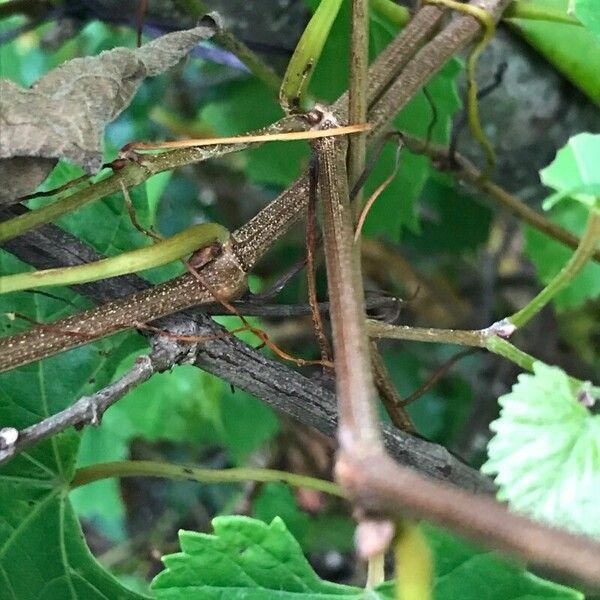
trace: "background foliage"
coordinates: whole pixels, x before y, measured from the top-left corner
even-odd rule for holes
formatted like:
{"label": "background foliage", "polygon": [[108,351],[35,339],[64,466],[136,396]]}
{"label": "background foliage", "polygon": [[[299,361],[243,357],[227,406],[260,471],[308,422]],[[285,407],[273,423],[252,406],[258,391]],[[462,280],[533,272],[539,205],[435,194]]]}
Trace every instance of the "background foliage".
{"label": "background foliage", "polygon": [[[276,414],[256,399],[193,367],[179,367],[153,378],[106,412],[101,428],[63,434],[20,455],[0,471],[0,588],[7,598],[220,598],[244,588],[248,599],[294,584],[285,598],[364,597],[361,566],[352,557],[353,524],[345,504],[309,490],[292,490],[282,484],[215,485],[149,480],[107,480],[69,491],[75,468],[104,461],[130,458],[155,459],[217,467],[260,465],[330,477],[331,443]],[[499,359],[478,354],[467,357],[409,408],[420,434],[457,452],[477,468],[485,461],[490,422],[498,417],[497,398],[502,406],[485,469],[497,475],[503,496],[519,508],[559,525],[600,536],[588,526],[600,520],[593,494],[599,477],[598,418],[577,402],[566,375],[599,381],[600,265],[591,263],[518,342],[553,368],[538,362],[535,375],[516,377],[517,370]],[[364,259],[368,286],[406,296],[402,322],[445,327],[467,323],[484,326],[523,304],[564,265],[571,252],[537,231],[508,220],[486,200],[436,171],[426,158],[402,150],[399,172],[370,212],[365,228],[375,252],[391,251],[395,259],[378,266]],[[130,106],[106,131],[105,160],[113,159],[118,148],[130,140],[238,134],[267,124],[283,116],[274,94],[249,73],[192,56],[164,75],[145,80]],[[309,161],[307,144],[270,144],[208,164],[155,176],[130,193],[139,218],[166,236],[196,221],[217,221],[233,229],[292,181]],[[135,333],[117,336],[0,376],[0,423],[23,429],[115,379],[146,349],[146,341]],[[422,526],[436,558],[435,598],[582,598],[580,592],[540,578],[435,528]],[[1,76],[27,86],[66,60],[120,46],[135,47],[135,33],[130,27],[95,21],[76,23],[76,30],[56,41],[56,24],[44,24],[0,46]],[[511,18],[509,24],[562,71],[570,64],[569,76],[593,102],[599,103],[600,76],[588,66],[600,63],[599,26],[590,1],[575,1],[576,14],[588,28]],[[446,144],[460,108],[462,61],[454,58],[397,117],[395,127]],[[130,222],[119,193],[62,218],[59,224],[107,256],[150,243]],[[453,354],[451,347],[392,343],[381,348],[400,395],[407,396]],[[51,320],[87,306],[87,301],[64,288],[53,298],[25,292],[0,297],[0,330],[5,336],[29,325],[5,316],[16,311],[36,321]],[[349,9],[346,1],[331,33],[309,89],[315,98],[331,102],[346,88]],[[261,264],[252,287],[265,286],[303,253],[303,233],[299,227]],[[312,358],[318,354],[306,321],[261,321],[261,326],[293,352]],[[549,217],[579,235],[591,207],[571,200],[553,206]],[[370,47],[374,57],[398,31],[398,25],[373,12]],[[369,178],[365,192],[369,195],[394,168],[395,147],[386,148]],[[573,196],[573,168],[543,172],[544,184]],[[80,168],[61,160],[40,189],[52,189],[81,174]],[[280,294],[280,302],[305,302],[304,279],[297,278]],[[0,273],[22,272],[26,266],[1,250]],[[180,265],[171,265],[146,274],[150,282],[164,281],[182,270]],[[368,597],[393,598],[392,584],[386,583]],[[557,500],[552,507],[535,495],[550,488]],[[16,18],[0,22],[4,34],[23,22]],[[532,203],[537,209],[548,193],[537,187]],[[592,163],[600,158],[597,144],[584,155]],[[562,151],[578,153],[576,141]],[[325,287],[321,272],[318,285],[323,298]],[[273,61],[281,69],[286,53]],[[589,439],[580,454],[573,448]]]}

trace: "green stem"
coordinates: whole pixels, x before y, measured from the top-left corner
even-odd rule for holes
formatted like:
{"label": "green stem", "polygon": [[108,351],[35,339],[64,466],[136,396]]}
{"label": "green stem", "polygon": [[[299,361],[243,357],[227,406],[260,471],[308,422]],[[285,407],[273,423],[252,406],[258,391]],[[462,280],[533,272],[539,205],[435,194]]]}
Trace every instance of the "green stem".
{"label": "green stem", "polygon": [[582,23],[574,17],[559,9],[537,4],[538,3],[522,0],[516,0],[508,6],[502,17],[504,19],[516,19],[539,20],[551,22],[560,23],[578,26],[582,26]]}
{"label": "green stem", "polygon": [[447,329],[425,328],[396,325],[369,319],[367,321],[367,331],[370,338],[381,339],[381,338],[440,343],[445,343],[475,347],[486,347],[486,334],[485,330],[461,330]]}
{"label": "green stem", "polygon": [[195,251],[213,242],[224,243],[229,237],[229,231],[217,223],[204,223],[192,226],[177,234],[147,247],[120,254],[116,256],[81,265],[28,272],[0,277],[0,294],[39,287],[57,286],[79,284],[141,271],[164,265],[185,257]]}
{"label": "green stem", "polygon": [[410,19],[411,16],[409,10],[405,7],[397,4],[391,0],[369,0],[370,8],[398,27],[402,27],[406,25]]}
{"label": "green stem", "polygon": [[32,229],[53,221],[62,216],[76,210],[86,204],[121,190],[121,184],[128,188],[142,183],[148,176],[139,163],[131,163],[118,172],[92,185],[34,211],[29,212],[4,222],[0,223],[0,243],[16,237]]}
{"label": "green stem", "polygon": [[[461,330],[426,328],[403,326],[397,326],[372,320],[367,320],[367,329],[369,336],[373,339],[397,339],[430,343],[442,343],[483,348],[510,361],[525,370],[533,372],[533,365],[538,359],[522,351],[499,335],[501,327],[507,327],[507,335],[513,326],[507,321],[503,321],[486,329],[476,330]],[[570,377],[573,387],[577,389],[584,385],[583,381]]]}
{"label": "green stem", "polygon": [[527,305],[507,319],[511,323],[516,327],[521,327],[541,311],[544,306],[559,292],[567,286],[579,273],[594,254],[600,240],[600,211],[592,209],[588,221],[586,229],[577,248],[569,261],[563,268],[537,296],[530,301]]}
{"label": "green stem", "polygon": [[235,54],[240,61],[245,65],[254,76],[261,81],[277,95],[281,85],[281,79],[278,74],[257,55],[238,39],[230,31],[219,31],[215,36],[215,41],[227,50]]}
{"label": "green stem", "polygon": [[536,361],[536,359],[530,355],[522,351],[506,340],[498,336],[494,335],[487,338],[485,345],[485,348],[490,351],[509,360],[523,369],[528,371],[533,372],[533,365]]}
{"label": "green stem", "polygon": [[[258,142],[250,144],[241,140],[240,142],[214,145],[200,145],[181,148],[153,155],[145,155],[129,162],[123,167],[106,178],[72,194],[58,199],[46,206],[0,223],[0,244],[6,241],[76,210],[87,204],[119,191],[141,184],[155,174],[190,164],[222,156],[226,154],[241,151],[250,147],[259,146]],[[296,118],[286,117],[269,126],[254,132],[256,135],[306,130],[306,123]]]}
{"label": "green stem", "polygon": [[486,47],[493,38],[496,26],[494,18],[487,10],[472,4],[462,4],[454,0],[424,0],[429,4],[444,6],[472,16],[479,21],[483,30],[483,35],[473,48],[467,60],[466,70],[467,80],[467,97],[468,101],[467,112],[471,133],[482,149],[486,158],[487,166],[483,178],[487,178],[497,162],[494,149],[482,128],[479,115],[478,92],[476,69],[479,58]]}
{"label": "green stem", "polygon": [[116,477],[127,477],[140,476],[190,480],[202,483],[229,483],[250,481],[271,482],[282,482],[295,487],[308,488],[341,498],[345,497],[343,490],[335,483],[307,476],[277,470],[253,468],[236,468],[219,470],[191,467],[155,461],[116,461],[93,465],[76,470],[70,486],[72,489],[104,479]]}
{"label": "green stem", "polygon": [[[219,29],[214,37],[214,41],[221,46],[235,55],[248,69],[253,74],[276,94],[278,93],[281,84],[281,80],[275,71],[268,65],[256,54],[242,42],[235,37],[231,32],[225,30]],[[205,3],[198,0],[178,0],[178,2],[189,14],[198,19],[207,14],[209,10]]]}

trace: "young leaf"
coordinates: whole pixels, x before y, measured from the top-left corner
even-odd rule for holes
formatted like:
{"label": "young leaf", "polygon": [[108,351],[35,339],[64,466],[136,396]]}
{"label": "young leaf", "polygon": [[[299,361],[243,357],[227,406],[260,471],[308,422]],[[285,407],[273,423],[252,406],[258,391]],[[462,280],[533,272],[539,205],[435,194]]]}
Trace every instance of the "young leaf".
{"label": "young leaf", "polygon": [[[256,600],[260,598],[310,600],[330,598],[359,599],[367,597],[365,590],[323,581],[316,575],[303,555],[300,546],[286,528],[282,520],[277,517],[269,524],[242,516],[229,516],[213,518],[214,535],[184,531],[179,534],[182,552],[164,557],[165,570],[156,577],[151,586],[158,599],[214,600],[234,597],[238,600]],[[371,591],[369,598],[375,599],[383,597]]]}
{"label": "young leaf", "polygon": [[567,144],[559,150],[553,162],[540,172],[542,182],[546,185],[555,189],[557,193],[548,198],[543,205],[546,210],[565,197],[570,196],[593,209],[600,210],[600,171],[598,167],[600,160],[600,134],[581,133],[570,138]]}
{"label": "young leaf", "polygon": [[500,418],[491,424],[491,429],[496,433],[488,445],[489,458],[482,468],[483,473],[496,474],[496,482],[500,489],[499,498],[508,501],[515,510],[526,512],[536,518],[578,533],[600,537],[600,506],[596,500],[600,486],[600,416],[591,414],[578,398],[580,391],[574,389],[568,377],[561,369],[536,362],[534,366],[534,375],[521,374],[510,392],[498,399],[502,408]]}

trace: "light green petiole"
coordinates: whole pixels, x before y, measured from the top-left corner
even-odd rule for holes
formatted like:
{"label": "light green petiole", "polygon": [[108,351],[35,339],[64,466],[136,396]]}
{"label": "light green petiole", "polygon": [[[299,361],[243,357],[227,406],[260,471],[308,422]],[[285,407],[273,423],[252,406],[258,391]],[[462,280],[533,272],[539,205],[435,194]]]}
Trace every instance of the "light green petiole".
{"label": "light green petiole", "polygon": [[58,286],[80,284],[116,276],[137,272],[164,265],[185,257],[195,251],[213,242],[223,243],[229,239],[229,231],[223,226],[213,223],[204,223],[192,226],[177,234],[147,247],[120,254],[116,256],[81,265],[21,273],[0,277],[0,294],[39,287]]}
{"label": "light green petiole", "polygon": [[280,90],[280,102],[287,114],[305,108],[304,103],[308,85],[336,17],[342,4],[342,0],[321,0],[321,1],[304,31],[289,62]]}
{"label": "light green petiole", "polygon": [[411,18],[410,11],[405,7],[397,4],[391,0],[370,0],[369,2],[370,8],[380,15],[382,16],[395,25],[399,27],[405,26]]}

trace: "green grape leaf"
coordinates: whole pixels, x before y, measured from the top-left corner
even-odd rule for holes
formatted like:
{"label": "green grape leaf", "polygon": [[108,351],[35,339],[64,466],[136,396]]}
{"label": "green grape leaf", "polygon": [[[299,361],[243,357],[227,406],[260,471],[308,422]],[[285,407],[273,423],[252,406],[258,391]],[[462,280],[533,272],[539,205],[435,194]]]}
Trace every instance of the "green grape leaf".
{"label": "green grape leaf", "polygon": [[499,419],[492,423],[491,428],[495,434],[488,446],[488,460],[482,468],[482,472],[496,475],[500,499],[508,501],[513,509],[527,513],[536,518],[578,533],[600,537],[600,507],[597,496],[600,485],[600,415],[593,416],[577,398],[577,393],[568,377],[561,369],[536,362],[534,366],[534,374],[521,374],[510,392],[498,399],[502,409]]}
{"label": "green grape leaf", "polygon": [[285,523],[287,528],[292,536],[297,540],[301,547],[305,548],[305,543],[308,532],[310,518],[306,512],[302,511],[299,507],[293,490],[287,485],[279,483],[268,483],[263,486],[253,503],[252,510],[252,515],[256,518],[266,523],[270,523],[275,517],[280,517]]}
{"label": "green grape leaf", "polygon": [[[214,535],[183,531],[179,535],[182,552],[164,557],[165,569],[154,580],[151,587],[159,600],[208,600],[234,597],[238,600],[261,600],[266,597],[275,599],[320,600],[340,598],[359,600],[391,600],[395,598],[394,581],[387,582],[372,590],[331,583],[322,580],[316,575],[303,555],[299,544],[289,532],[280,518],[276,517],[268,524],[247,517],[227,516],[213,519]],[[546,599],[583,600],[583,595],[572,589],[543,580],[504,560],[495,553],[481,550],[439,529],[425,525],[423,529],[435,558],[435,572],[434,591],[436,600],[481,600],[542,600]]]}
{"label": "green grape leaf", "polygon": [[582,133],[570,138],[567,144],[557,152],[556,156],[552,163],[540,171],[541,179],[544,184],[555,189],[557,193],[549,197],[544,203],[544,208],[549,209],[564,197],[572,197],[592,209],[600,210],[600,171],[598,167],[600,160],[600,134]]}
{"label": "green grape leaf", "polygon": [[464,541],[445,531],[427,524],[422,526],[428,542],[434,556],[436,564],[434,594],[435,600],[453,600],[459,598],[463,600],[536,600],[552,599],[571,600],[583,600],[583,594],[575,590],[542,579],[526,571],[520,566],[504,559],[497,553],[484,550]]}
{"label": "green grape leaf", "polygon": [[[600,107],[600,79],[597,75],[600,70],[600,41],[591,31],[581,26],[568,24],[528,19],[511,19],[503,20],[563,75]],[[541,7],[559,11],[566,15],[569,0],[536,0],[536,4]],[[596,4],[595,0],[589,0],[589,5]]]}
{"label": "green grape leaf", "polygon": [[[82,600],[106,598],[130,599],[142,597],[126,590],[95,561],[84,542],[80,526],[68,497],[68,484],[72,477],[79,443],[79,434],[70,430],[37,445],[19,455],[0,469],[0,596],[9,599],[28,600],[69,598]],[[132,349],[132,336],[119,335],[25,367],[0,374],[0,424],[21,429],[31,425],[67,407],[77,398],[108,384],[117,365]],[[10,320],[4,315],[15,310],[37,321],[45,321],[65,316],[72,311],[71,303],[82,305],[82,300],[72,293],[60,292],[61,297],[53,298],[25,293],[6,294],[0,298],[0,334],[9,335],[28,327],[28,323]],[[9,255],[0,252],[0,272],[7,273],[21,271],[27,267]]]}
{"label": "green grape leaf", "polygon": [[[538,279],[545,285],[559,272],[572,256],[573,251],[534,228],[525,227],[525,253],[536,267]],[[557,310],[563,310],[579,306],[589,299],[600,297],[600,264],[590,261],[565,289],[559,292],[552,300]],[[580,203],[560,203],[551,210],[549,217],[555,222],[579,235],[583,233],[590,211]]]}
{"label": "green grape leaf", "polygon": [[574,12],[579,21],[584,24],[586,28],[594,34],[599,41],[600,39],[600,13],[597,0],[574,0]]}
{"label": "green grape leaf", "polygon": [[492,213],[471,195],[459,187],[451,177],[441,174],[434,174],[426,183],[418,202],[424,207],[419,235],[407,232],[404,237],[404,243],[426,255],[441,253],[455,253],[459,254],[475,250],[488,240]]}
{"label": "green grape leaf", "polygon": [[151,587],[159,600],[169,599],[208,600],[234,597],[238,600],[258,600],[262,598],[310,600],[342,598],[346,599],[383,598],[376,590],[368,591],[359,588],[322,581],[314,572],[304,556],[298,543],[286,528],[282,520],[277,517],[269,524],[243,516],[225,516],[213,519],[214,535],[184,531],[180,531],[179,536],[182,552],[164,557],[165,569],[154,580]]}

